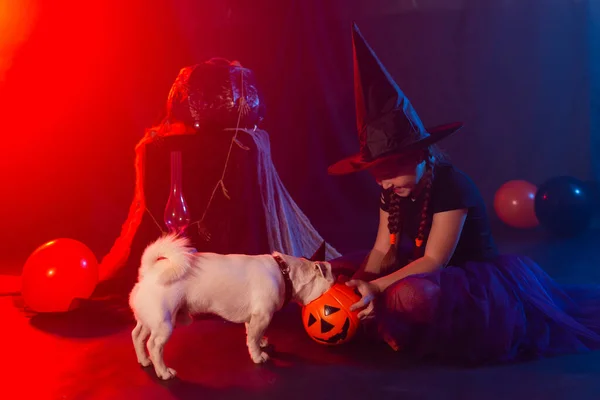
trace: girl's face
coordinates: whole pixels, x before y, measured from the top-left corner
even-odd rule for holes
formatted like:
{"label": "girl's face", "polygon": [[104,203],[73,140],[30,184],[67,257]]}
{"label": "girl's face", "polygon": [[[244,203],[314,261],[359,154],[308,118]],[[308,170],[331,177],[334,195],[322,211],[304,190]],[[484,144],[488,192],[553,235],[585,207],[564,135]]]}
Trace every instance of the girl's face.
{"label": "girl's face", "polygon": [[393,188],[394,193],[401,197],[408,197],[413,191],[423,175],[425,171],[426,163],[420,154],[417,156],[407,157],[399,161],[395,160],[389,162],[373,168],[370,171],[379,185],[386,189]]}

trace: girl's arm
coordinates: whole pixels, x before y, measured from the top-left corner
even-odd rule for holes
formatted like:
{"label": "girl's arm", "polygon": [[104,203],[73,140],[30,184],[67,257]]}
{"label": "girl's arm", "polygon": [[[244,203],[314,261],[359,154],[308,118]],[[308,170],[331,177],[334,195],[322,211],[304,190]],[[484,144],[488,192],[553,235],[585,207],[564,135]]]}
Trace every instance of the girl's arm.
{"label": "girl's arm", "polygon": [[[408,276],[417,274],[433,272],[445,266],[451,258],[454,252],[462,231],[467,214],[468,209],[459,209],[434,214],[431,229],[426,246],[424,256],[410,263],[403,268],[388,275],[374,280],[371,283],[375,285],[381,292],[394,283]],[[388,240],[388,249],[389,247],[389,238]]]}
{"label": "girl's arm", "polygon": [[390,242],[390,237],[388,227],[388,223],[389,213],[380,209],[380,217],[378,231],[374,245],[365,262],[354,275],[354,279],[361,279],[361,276],[364,276],[372,274],[379,274],[381,269],[381,263],[385,255],[388,251],[391,245]]}

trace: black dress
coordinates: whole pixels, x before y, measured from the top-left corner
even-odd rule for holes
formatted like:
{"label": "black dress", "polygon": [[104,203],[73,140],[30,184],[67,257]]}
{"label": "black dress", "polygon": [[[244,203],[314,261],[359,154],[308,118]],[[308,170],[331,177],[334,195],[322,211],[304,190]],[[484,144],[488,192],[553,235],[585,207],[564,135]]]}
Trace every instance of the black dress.
{"label": "black dress", "polygon": [[[422,248],[424,250],[431,225],[433,214],[458,209],[468,209],[466,220],[453,256],[450,261],[449,265],[461,265],[468,261],[478,261],[491,260],[498,255],[496,246],[493,239],[484,201],[476,185],[465,173],[448,163],[436,166],[431,191],[430,204],[428,208],[427,225],[424,241]],[[400,205],[402,232],[398,248],[398,259],[405,263],[414,257],[414,243],[421,220],[424,197],[422,193],[420,196],[414,199],[408,198],[401,198]],[[382,191],[380,208],[389,213],[389,206],[392,189]]]}

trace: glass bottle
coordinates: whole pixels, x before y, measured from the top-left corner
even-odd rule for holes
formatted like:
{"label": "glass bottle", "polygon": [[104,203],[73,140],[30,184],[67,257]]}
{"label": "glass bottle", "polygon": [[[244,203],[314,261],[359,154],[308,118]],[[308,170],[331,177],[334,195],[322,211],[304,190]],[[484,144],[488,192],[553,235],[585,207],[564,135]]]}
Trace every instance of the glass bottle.
{"label": "glass bottle", "polygon": [[170,156],[170,192],[164,213],[164,221],[166,226],[170,233],[175,233],[185,235],[185,230],[189,225],[191,220],[188,208],[182,192],[182,156],[181,151],[171,151]]}

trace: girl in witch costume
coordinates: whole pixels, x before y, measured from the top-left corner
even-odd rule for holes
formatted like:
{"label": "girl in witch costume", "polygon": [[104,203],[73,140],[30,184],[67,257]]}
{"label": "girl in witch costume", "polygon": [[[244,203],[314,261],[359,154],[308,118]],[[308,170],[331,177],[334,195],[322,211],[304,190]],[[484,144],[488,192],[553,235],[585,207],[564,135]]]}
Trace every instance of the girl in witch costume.
{"label": "girl in witch costume", "polygon": [[499,254],[492,237],[484,203],[476,186],[468,176],[444,160],[436,147],[437,141],[461,129],[459,122],[426,130],[408,99],[393,80],[354,24],[353,30],[355,91],[360,147],[360,153],[336,163],[329,168],[329,174],[338,175],[368,170],[382,187],[379,228],[374,247],[347,285],[356,287],[363,297],[353,308],[360,309],[360,319],[373,321],[381,337],[395,349],[418,357],[470,364],[501,362],[600,348],[600,285],[567,286],[556,283],[533,261],[525,257]]}

